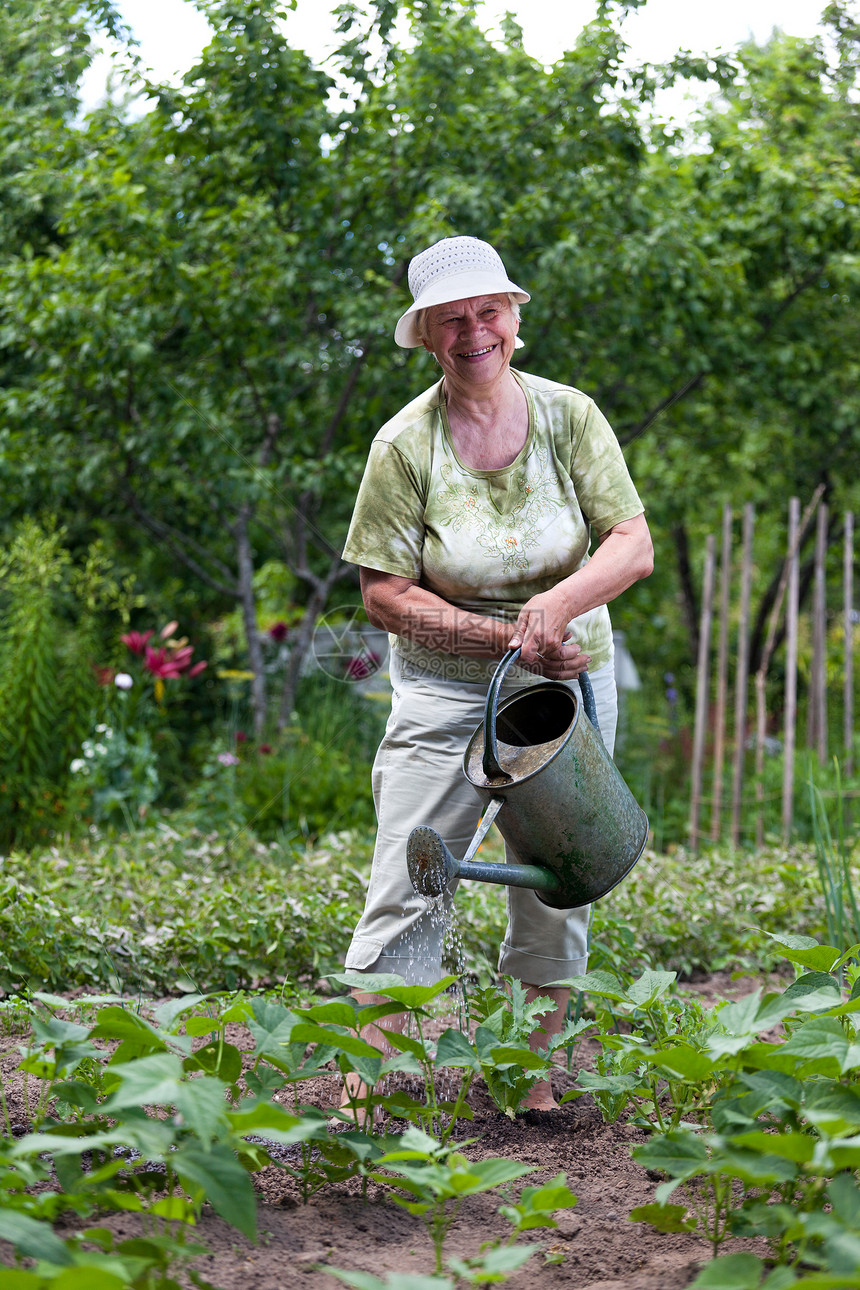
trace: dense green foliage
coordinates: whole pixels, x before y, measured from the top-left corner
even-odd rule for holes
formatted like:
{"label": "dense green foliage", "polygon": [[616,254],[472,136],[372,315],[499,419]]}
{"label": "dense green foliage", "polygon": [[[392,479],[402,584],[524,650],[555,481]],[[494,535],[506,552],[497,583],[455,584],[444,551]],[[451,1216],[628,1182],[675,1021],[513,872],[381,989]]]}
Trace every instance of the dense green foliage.
{"label": "dense green foliage", "polygon": [[[385,37],[377,63],[366,56],[367,22],[351,4],[342,8],[343,45],[335,61],[351,88],[345,99],[290,41],[290,15],[275,0],[210,3],[211,42],[180,88],[154,85],[142,116],[109,103],[82,121],[75,117],[75,84],[88,56],[85,12],[73,5],[6,7],[8,41],[28,43],[27,60],[4,67],[7,105],[2,136],[15,180],[2,256],[2,477],[7,525],[36,506],[53,506],[79,542],[105,533],[120,563],[137,574],[155,614],[242,610],[258,722],[265,721],[266,687],[256,647],[254,571],[272,560],[288,570],[291,600],[318,614],[340,574],[336,559],[369,436],[431,377],[423,355],[404,357],[390,342],[391,323],[404,302],[407,258],[434,237],[465,230],[496,242],[534,297],[524,316],[522,366],[592,391],[625,442],[658,537],[659,573],[622,608],[658,666],[683,670],[695,593],[684,564],[727,500],[760,505],[762,596],[772,571],[786,498],[823,480],[836,510],[854,502],[857,429],[856,29],[839,3],[827,9],[836,44],[785,38],[705,64],[680,56],[670,66],[620,73],[624,4],[604,3],[573,49],[548,70],[527,57],[513,21],[496,45],[483,35],[470,0],[379,4],[371,26]],[[653,117],[655,88],[687,74],[717,80],[721,94],[684,132]],[[400,9],[411,17],[414,44],[390,45],[390,21]]]}
{"label": "dense green foliage", "polygon": [[[305,987],[338,967],[363,903],[371,850],[370,840],[359,833],[332,835],[315,847],[260,842],[246,831],[200,832],[162,822],[125,837],[93,837],[90,843],[33,854],[15,852],[4,861],[0,905],[0,988],[6,991],[80,986],[129,992],[250,988],[288,979]],[[694,859],[682,849],[669,854],[647,853],[623,884],[596,906],[591,933],[591,964],[605,969],[654,966],[687,974],[710,970],[765,967],[773,962],[756,929],[826,935],[827,913],[813,849],[798,846],[737,855],[719,849]],[[481,987],[492,983],[505,922],[504,892],[487,884],[463,882],[458,893],[448,955],[449,967]],[[503,858],[498,836],[485,842],[481,858]]]}
{"label": "dense green foliage", "polygon": [[[354,575],[338,558],[369,439],[384,420],[433,378],[427,355],[398,352],[391,339],[411,254],[442,234],[469,232],[492,240],[533,297],[523,314],[521,366],[592,392],[624,443],[656,536],[657,572],[615,607],[647,684],[650,765],[673,743],[661,678],[671,672],[682,718],[690,704],[701,544],[726,502],[757,505],[754,665],[784,541],[785,500],[824,483],[837,538],[843,509],[856,506],[857,404],[857,27],[841,2],[827,6],[828,41],[781,38],[706,62],[680,55],[667,66],[621,70],[626,3],[605,0],[572,49],[548,69],[528,57],[514,21],[491,42],[471,0],[379,0],[368,19],[351,3],[340,8],[341,45],[325,73],[292,43],[289,6],[274,0],[201,0],[213,37],[180,86],[149,84],[133,62],[126,78],[135,109],[118,98],[81,117],[77,88],[99,32],[126,39],[109,4],[39,6],[19,0],[4,9],[0,167],[8,181],[0,243],[0,541],[26,543],[30,515],[63,526],[63,560],[80,570],[98,542],[101,582],[134,589],[99,645],[83,604],[62,607],[78,646],[70,724],[83,719],[90,667],[114,663],[119,632],[178,621],[190,640],[219,658],[179,720],[132,732],[128,794],[106,770],[114,820],[179,801],[196,782],[196,801],[211,806],[212,749],[231,752],[225,717],[275,754],[236,771],[237,824],[318,833],[330,808],[296,741],[293,713],[313,630],[324,608],[357,603]],[[0,621],[17,642],[0,679],[16,769],[0,843],[40,841],[40,800],[59,821],[76,814],[63,789],[68,731],[44,760],[38,722],[65,702],[45,585],[20,617],[7,563],[0,570]],[[683,129],[655,116],[656,89],[686,76],[710,80],[719,92]],[[320,777],[343,802],[360,778],[351,743]],[[396,15],[412,23],[409,42],[393,42]],[[272,629],[286,631],[286,647],[272,650]],[[668,802],[666,838],[680,836]],[[247,679],[219,685],[224,669]]]}

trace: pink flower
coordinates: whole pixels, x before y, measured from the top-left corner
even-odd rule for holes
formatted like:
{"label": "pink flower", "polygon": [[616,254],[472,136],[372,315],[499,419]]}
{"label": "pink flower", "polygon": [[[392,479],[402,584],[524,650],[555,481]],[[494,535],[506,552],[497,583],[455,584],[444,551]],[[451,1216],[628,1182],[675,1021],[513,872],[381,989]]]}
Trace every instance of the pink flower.
{"label": "pink flower", "polygon": [[145,632],[131,631],[120,638],[123,643],[127,646],[132,653],[143,656],[148,642],[154,632],[151,630]]}
{"label": "pink flower", "polygon": [[235,754],[228,752],[222,752],[217,755],[217,759],[219,763],[226,766],[230,766],[239,764],[239,759]]}
{"label": "pink flower", "polygon": [[187,666],[192,652],[190,648],[187,648],[187,657],[182,660],[179,656],[186,652],[182,650],[171,653],[166,648],[154,649],[147,647],[145,652],[144,663],[145,668],[156,677],[164,679],[178,677]]}
{"label": "pink flower", "polygon": [[190,677],[195,677],[208,667],[208,663],[204,660],[193,665],[190,669],[187,674]]}
{"label": "pink flower", "polygon": [[270,636],[275,642],[280,643],[286,639],[289,630],[286,623],[279,621],[271,626],[268,630]]}
{"label": "pink flower", "polygon": [[167,640],[174,635],[178,627],[178,621],[174,620],[165,625],[160,632],[160,636],[162,640]]}

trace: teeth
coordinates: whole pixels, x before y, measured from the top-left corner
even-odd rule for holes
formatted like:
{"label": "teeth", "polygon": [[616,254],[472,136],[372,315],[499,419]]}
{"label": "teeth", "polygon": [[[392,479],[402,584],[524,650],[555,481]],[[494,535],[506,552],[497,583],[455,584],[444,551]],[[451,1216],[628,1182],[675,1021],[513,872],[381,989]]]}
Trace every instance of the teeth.
{"label": "teeth", "polygon": [[463,355],[465,357],[472,357],[479,356],[492,350],[494,346],[488,346],[483,349],[469,352]]}

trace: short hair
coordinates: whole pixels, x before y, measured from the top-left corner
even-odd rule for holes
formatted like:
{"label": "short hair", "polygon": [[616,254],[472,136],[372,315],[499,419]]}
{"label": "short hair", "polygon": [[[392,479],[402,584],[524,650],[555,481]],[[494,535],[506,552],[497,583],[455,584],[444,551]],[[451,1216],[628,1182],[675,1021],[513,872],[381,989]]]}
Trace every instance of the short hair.
{"label": "short hair", "polygon": [[[439,307],[434,305],[416,311],[414,325],[416,334],[422,344],[430,338],[427,325],[427,318],[430,310]],[[506,298],[515,319],[520,320],[521,314],[519,301],[517,301],[512,293],[499,293]]]}

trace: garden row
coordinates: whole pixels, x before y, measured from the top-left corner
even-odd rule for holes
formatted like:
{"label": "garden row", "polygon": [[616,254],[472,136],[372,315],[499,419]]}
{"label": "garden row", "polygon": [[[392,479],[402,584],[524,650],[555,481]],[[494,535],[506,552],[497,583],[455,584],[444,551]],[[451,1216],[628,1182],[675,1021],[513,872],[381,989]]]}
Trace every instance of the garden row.
{"label": "garden row", "polygon": [[[512,1117],[552,1059],[593,1031],[601,1044],[595,1071],[582,1070],[567,1099],[591,1094],[608,1122],[627,1116],[650,1133],[633,1154],[642,1166],[663,1176],[654,1201],[629,1215],[666,1231],[699,1231],[712,1243],[716,1257],[693,1284],[712,1290],[849,1290],[860,1285],[860,1066],[858,945],[843,952],[809,938],[778,935],[771,944],[800,974],[784,991],[719,1004],[712,1012],[676,993],[674,972],[648,970],[634,978],[600,970],[572,980],[579,1013],[545,1055],[530,1051],[526,1038],[541,1010],[515,983],[475,991],[468,1026],[445,1028],[435,1041],[427,1024],[457,978],[429,987],[405,987],[398,977],[357,978],[384,1002],[360,1005],[347,993],[289,1008],[271,995],[187,996],[167,1001],[148,1018],[120,1001],[86,996],[75,1003],[47,994],[7,1001],[6,1017],[30,1030],[20,1069],[40,1090],[28,1133],[17,1135],[4,1102],[5,1133],[0,1168],[0,1236],[31,1264],[6,1270],[4,1285],[25,1290],[174,1286],[174,1268],[185,1266],[194,1284],[206,1285],[190,1265],[205,1250],[189,1238],[204,1202],[247,1237],[257,1233],[253,1173],[273,1163],[294,1176],[302,1200],[349,1180],[383,1190],[427,1224],[436,1254],[435,1278],[419,1284],[442,1287],[502,1280],[534,1252],[516,1239],[534,1228],[554,1226],[553,1213],[577,1203],[563,1175],[503,1199],[511,1234],[468,1260],[446,1256],[446,1234],[468,1196],[511,1184],[531,1170],[513,1159],[482,1159],[463,1135],[471,1083],[481,1077],[499,1109]],[[360,1075],[368,1091],[352,1109],[370,1126],[377,1106],[404,1124],[402,1134],[366,1132],[345,1112],[337,1125],[302,1101],[302,1084],[331,1069]],[[394,1055],[386,1060],[360,1034],[366,1024],[407,1014],[405,1033],[390,1031]],[[118,1241],[107,1225],[83,1225],[96,1215],[136,1212],[144,1221],[140,1237]],[[718,1253],[729,1233],[767,1238],[771,1256]],[[420,1281],[400,1275],[380,1279],[346,1271],[337,1273],[348,1285],[406,1290]],[[71,1213],[81,1228],[62,1240],[52,1226]],[[421,1096],[390,1085],[391,1074],[409,1075]],[[240,1022],[248,1043],[231,1043],[226,1028]],[[336,990],[358,984],[352,974],[333,977]]]}

